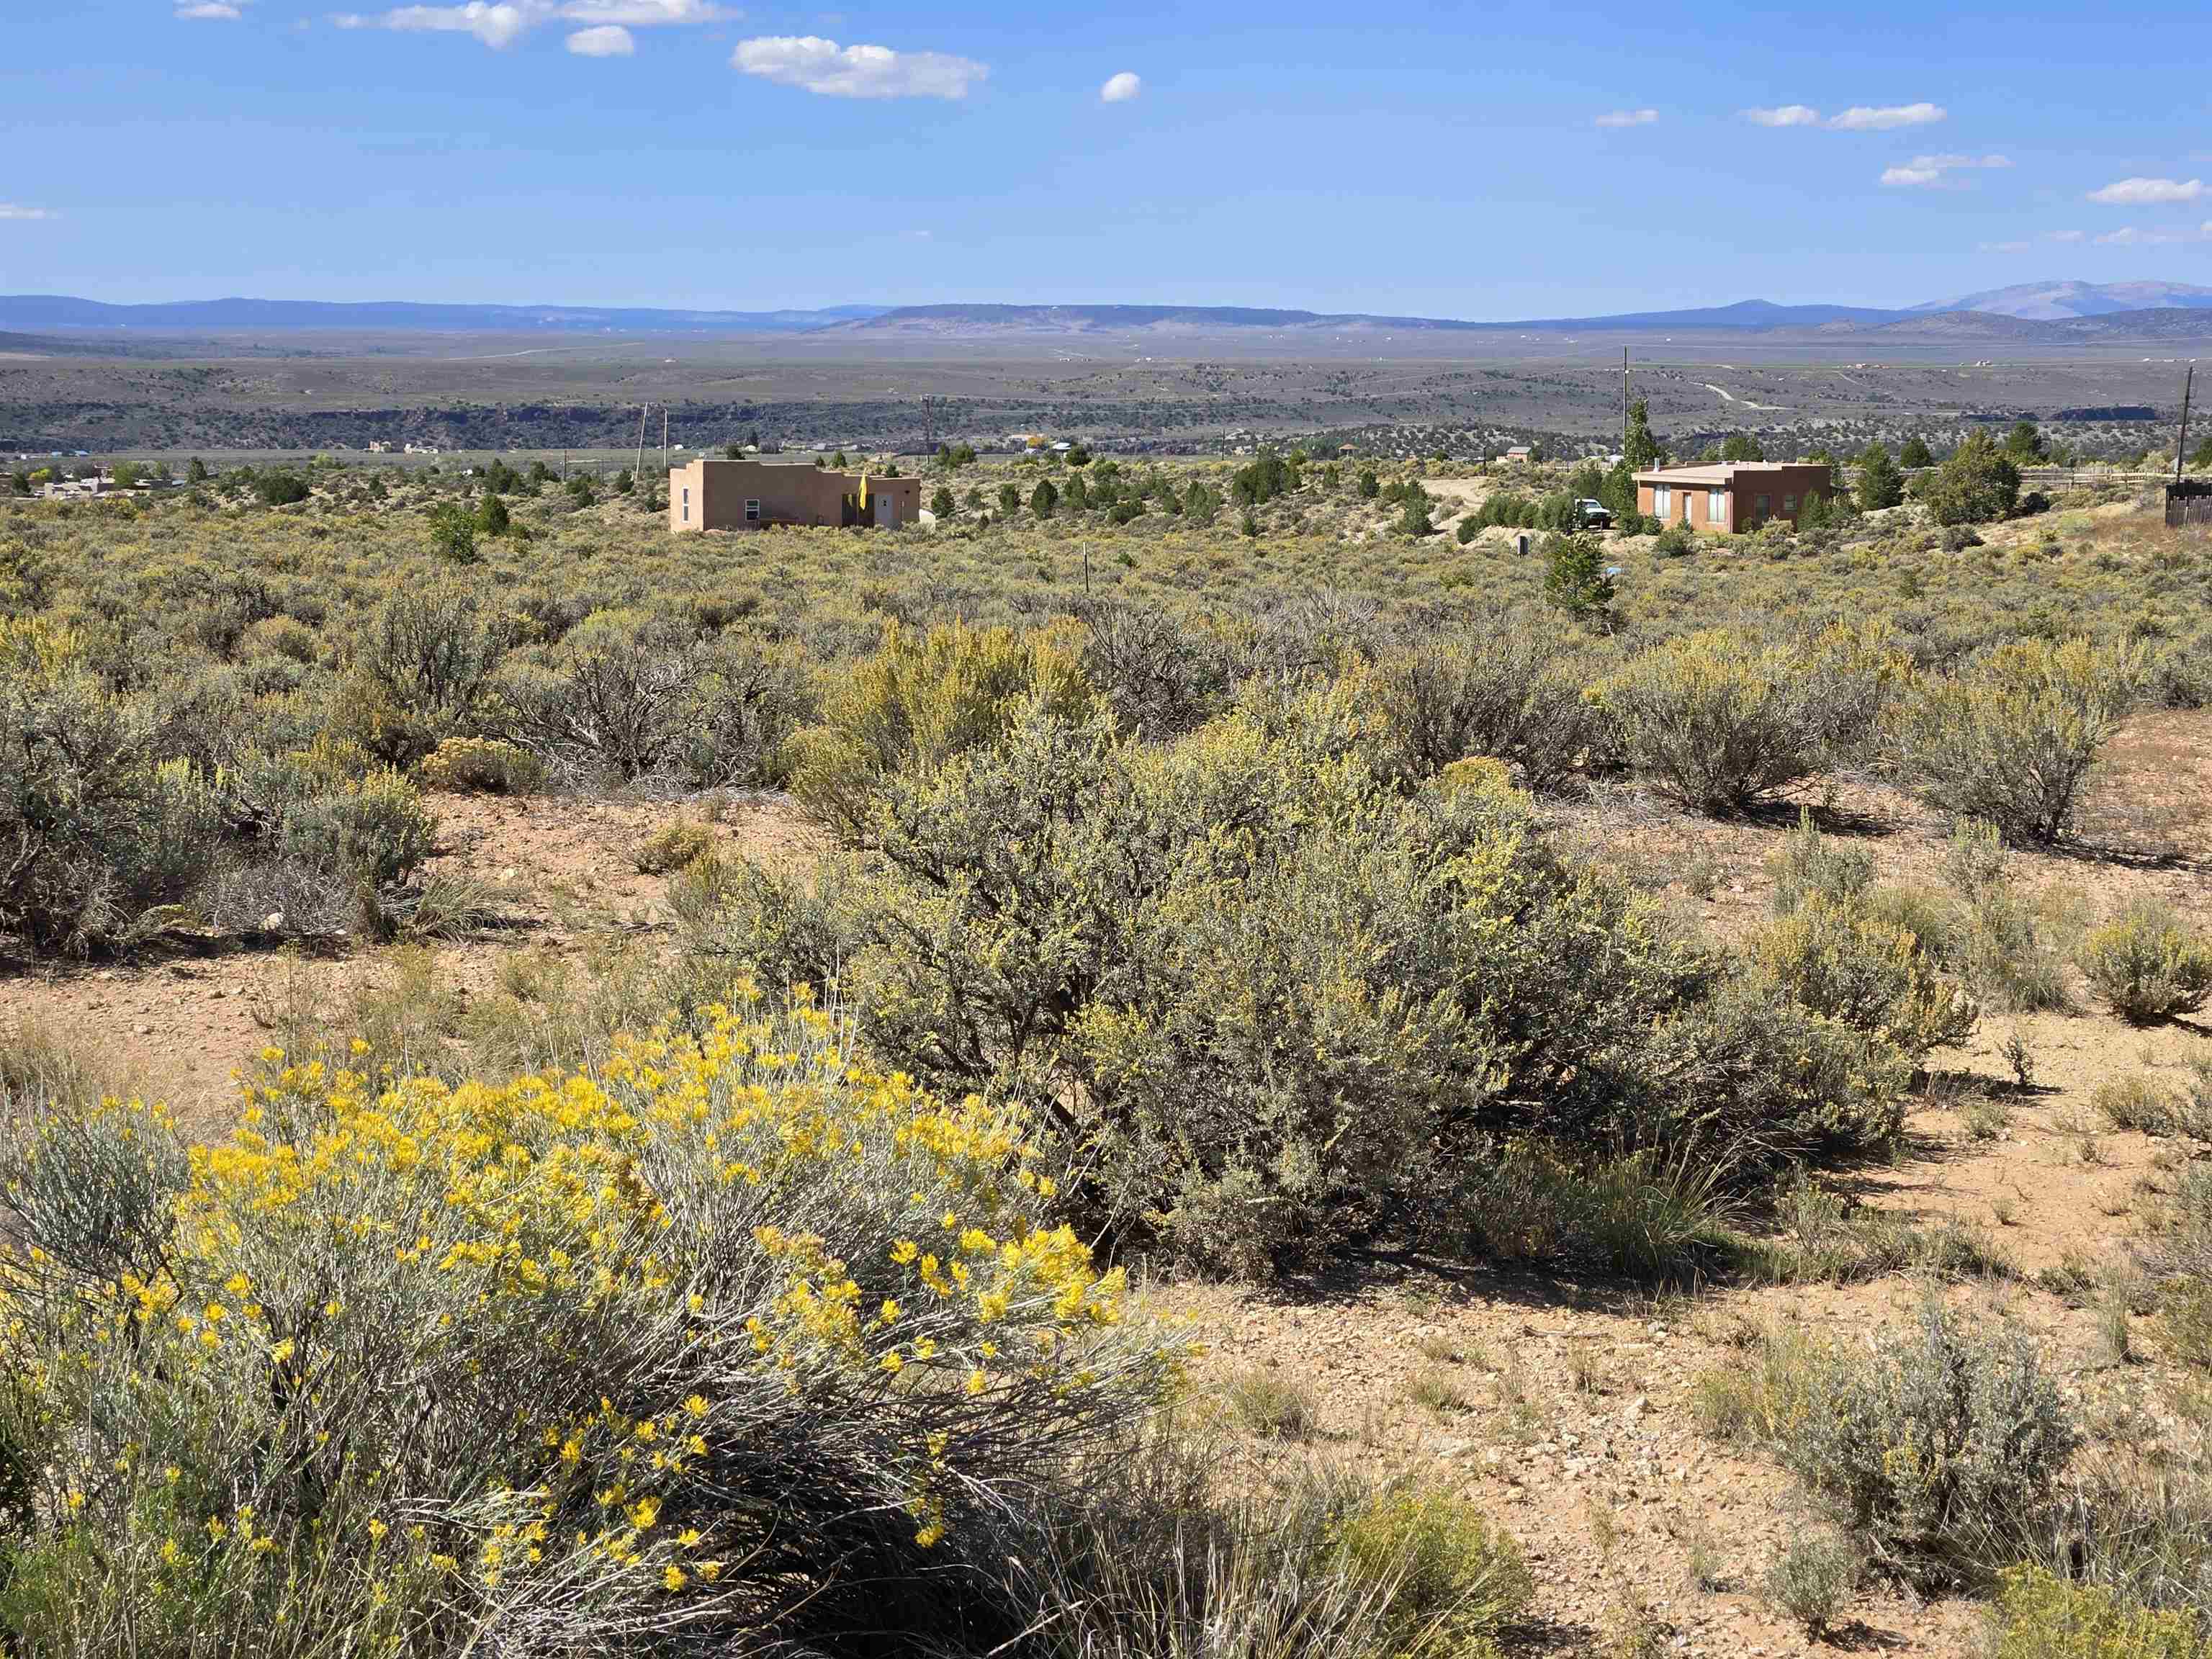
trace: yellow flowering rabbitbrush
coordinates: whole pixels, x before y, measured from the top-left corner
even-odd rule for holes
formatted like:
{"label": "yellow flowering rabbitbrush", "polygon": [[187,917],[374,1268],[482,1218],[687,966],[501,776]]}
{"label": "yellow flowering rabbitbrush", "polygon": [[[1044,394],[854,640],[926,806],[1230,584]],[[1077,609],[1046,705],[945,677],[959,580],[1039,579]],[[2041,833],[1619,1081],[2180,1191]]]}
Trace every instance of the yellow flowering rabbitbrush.
{"label": "yellow flowering rabbitbrush", "polygon": [[26,1478],[18,1583],[46,1587],[9,1619],[33,1650],[87,1652],[81,1634],[159,1616],[253,1645],[277,1629],[352,1628],[366,1652],[444,1652],[454,1632],[569,1645],[678,1632],[731,1638],[871,1617],[885,1582],[960,1573],[1037,1494],[1037,1481],[1128,1431],[1172,1382],[1172,1350],[1124,1321],[1124,1287],[1065,1226],[1050,1225],[1022,1115],[974,1098],[950,1103],[855,1066],[839,1022],[805,1002],[767,1014],[749,987],[729,1006],[629,1040],[598,1071],[467,1083],[267,1061],[230,1139],[185,1150],[158,1109],[111,1102],[89,1121],[53,1113],[25,1133],[7,1167],[10,1395],[1,1423]]}

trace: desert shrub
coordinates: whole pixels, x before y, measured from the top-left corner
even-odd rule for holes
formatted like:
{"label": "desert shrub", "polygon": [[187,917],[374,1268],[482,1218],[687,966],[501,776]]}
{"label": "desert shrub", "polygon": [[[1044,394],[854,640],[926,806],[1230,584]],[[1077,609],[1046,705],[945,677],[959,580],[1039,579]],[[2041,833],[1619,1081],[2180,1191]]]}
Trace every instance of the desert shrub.
{"label": "desert shrub", "polygon": [[1255,1366],[1236,1372],[1222,1384],[1222,1396],[1240,1423],[1251,1432],[1269,1439],[1304,1441],[1311,1437],[1318,1429],[1318,1401],[1311,1388],[1299,1377],[1272,1368]]}
{"label": "desert shrub", "polygon": [[1780,1187],[1774,1203],[1775,1218],[1788,1235],[1784,1241],[1744,1240],[1737,1245],[1737,1264],[1753,1282],[1785,1285],[1848,1284],[1904,1272],[1942,1281],[2013,1275],[2016,1271],[1976,1231],[1953,1220],[1924,1231],[1887,1214],[1857,1206],[1802,1171]]}
{"label": "desert shrub", "polygon": [[1577,646],[1569,632],[1528,616],[1507,616],[1483,623],[1466,621],[1443,629],[1425,629],[1382,647],[1369,682],[1391,763],[1415,780],[1432,775],[1460,758],[1474,754],[1498,758],[1518,768],[1528,788],[1544,793],[1563,787],[1602,738],[1601,725],[1573,667]]}
{"label": "desert shrub", "polygon": [[2158,1136],[2185,1132],[2185,1102],[2145,1074],[2135,1073],[2100,1080],[2092,1096],[2092,1107],[2112,1127]]}
{"label": "desert shrub", "polygon": [[818,887],[744,867],[696,871],[678,884],[687,957],[710,972],[739,961],[775,982],[836,983],[876,1055],[941,1089],[1054,1103],[1052,1137],[1075,1172],[1069,1199],[1091,1227],[1214,1267],[1250,1273],[1380,1229],[1424,1229],[1464,1164],[1516,1133],[1557,1143],[1578,1162],[1653,1148],[1729,1168],[1892,1133],[1910,1063],[1887,1042],[1796,1003],[1772,980],[1675,937],[1656,900],[1557,851],[1536,830],[1532,802],[1491,775],[1407,795],[1373,770],[1370,717],[1352,687],[1252,688],[1236,710],[1168,746],[1115,743],[1104,715],[1071,725],[1031,699],[1003,740],[875,781]]}
{"label": "desert shrub", "polygon": [[1815,1533],[1795,1538],[1770,1565],[1766,1580],[1767,1595],[1814,1640],[1825,1637],[1848,1604],[1862,1571],[1858,1553],[1849,1540],[1829,1534]]}
{"label": "desert shrub", "polygon": [[7,732],[0,756],[0,931],[21,937],[33,951],[80,953],[119,943],[145,910],[188,896],[211,863],[221,823],[211,781],[188,762],[159,763],[146,711],[110,691],[88,667],[78,636],[45,621],[0,619],[0,716]]}
{"label": "desert shrub", "polygon": [[309,483],[295,473],[277,470],[261,474],[254,484],[255,492],[264,504],[271,507],[295,504],[307,500],[312,492]]}
{"label": "desert shrub", "polygon": [[1576,1166],[1550,1146],[1520,1139],[1497,1149],[1492,1156],[1466,1159],[1457,1170],[1449,1209],[1438,1229],[1454,1247],[1495,1260],[1575,1267],[1652,1285],[1692,1281],[1711,1272],[1729,1248],[1726,1201],[1717,1170],[1667,1162],[1650,1151]]}
{"label": "desert shrub", "polygon": [[1063,1507],[1024,1559],[1008,1562],[1026,1602],[1039,1607],[1039,1638],[1013,1651],[1042,1659],[1158,1659],[1158,1655],[1300,1655],[1302,1659],[1496,1659],[1492,1632],[1515,1618],[1528,1594],[1517,1547],[1462,1501],[1419,1486],[1368,1486],[1354,1479],[1310,1471],[1244,1490],[1224,1509],[1208,1502],[1202,1482],[1224,1473],[1169,1443],[1170,1455],[1150,1454],[1132,1471],[1127,1493]]}
{"label": "desert shrub", "polygon": [[1435,1487],[1409,1485],[1379,1493],[1346,1516],[1337,1531],[1341,1559],[1353,1580],[1392,1585],[1378,1651],[1412,1656],[1480,1656],[1491,1635],[1519,1615],[1533,1595],[1533,1582],[1522,1553],[1511,1537],[1495,1528],[1465,1499]]}
{"label": "desert shrub", "polygon": [[1875,1566],[1922,1587],[1982,1580],[2027,1554],[2048,1535],[2060,1495],[2057,1480],[2079,1438],[2057,1382],[2043,1370],[2033,1341],[2015,1329],[1975,1335],[1931,1298],[1912,1334],[1889,1336],[1869,1349],[1812,1344],[1765,1381],[1782,1393],[1753,1413],[1781,1460],[1809,1489],[1832,1501],[1867,1545]]}
{"label": "desert shrub", "polygon": [[1993,1614],[1990,1648],[1991,1659],[2207,1659],[2212,1651],[2197,1618],[2183,1610],[2157,1610],[2131,1604],[2103,1584],[2075,1583],[2041,1566],[2022,1565],[2004,1572]]}
{"label": "desert shrub", "polygon": [[475,791],[508,795],[528,794],[542,786],[545,769],[534,755],[515,745],[495,739],[465,738],[448,738],[421,762],[416,770],[422,782],[429,788],[455,792]]}
{"label": "desert shrub", "polygon": [[1071,1233],[1042,1225],[1036,1164],[1018,1120],[975,1102],[952,1107],[854,1069],[832,1023],[804,1009],[787,1018],[712,1010],[698,1036],[638,1039],[599,1073],[459,1086],[300,1066],[264,1077],[233,1139],[189,1157],[158,1112],[135,1106],[33,1118],[14,1139],[5,1170],[11,1310],[4,1431],[33,1499],[15,1509],[0,1619],[12,1647],[48,1655],[259,1653],[538,1651],[880,1650],[884,1633],[984,1651],[1054,1621],[1018,1560],[1040,1559],[1057,1515],[1109,1492],[1170,1365]]}
{"label": "desert shrub", "polygon": [[2199,1010],[2212,995],[2212,951],[2166,904],[2154,899],[2134,902],[2115,921],[2092,932],[2083,942],[2077,959],[2094,993],[2118,1015],[2134,1024],[2151,1024]]}
{"label": "desert shrub", "polygon": [[781,781],[781,746],[812,707],[800,659],[794,653],[728,633],[704,641],[669,621],[617,610],[593,613],[553,646],[504,663],[489,690],[483,721],[500,736],[530,750],[556,774],[584,784],[669,782],[695,788]]}
{"label": "desert shrub", "polygon": [[468,719],[497,659],[491,635],[473,589],[450,582],[398,589],[380,605],[356,648],[350,672],[334,708],[333,729],[392,766],[410,767],[422,759]]}
{"label": "desert shrub", "polygon": [[664,874],[682,869],[711,851],[714,846],[713,831],[707,824],[689,819],[678,819],[663,825],[641,839],[632,851],[632,863],[641,874]]}
{"label": "desert shrub", "polygon": [[1983,653],[1954,676],[1924,678],[1907,699],[1893,733],[1896,764],[1909,785],[1939,810],[1993,823],[2008,842],[2051,841],[2069,830],[2102,744],[2136,699],[2147,659],[2141,646],[2096,647],[2080,638],[2058,644],[2033,638],[2010,641]]}
{"label": "desert shrub", "polygon": [[1021,706],[1032,697],[1057,715],[1072,716],[1091,704],[1077,648],[1066,635],[1048,632],[1023,637],[1006,629],[972,629],[957,625],[918,635],[893,623],[878,653],[857,664],[824,694],[822,726],[801,733],[796,743],[793,792],[827,822],[848,831],[864,817],[875,784],[902,768],[927,772],[1002,737]]}
{"label": "desert shrub", "polygon": [[281,854],[311,866],[342,872],[355,883],[371,890],[405,880],[433,854],[438,825],[413,785],[398,772],[385,769],[301,798],[283,812],[279,832]]}
{"label": "desert shrub", "polygon": [[1218,714],[1227,702],[1233,676],[1227,652],[1212,632],[1183,624],[1158,606],[1105,601],[1085,607],[1080,659],[1081,673],[1112,710],[1119,731],[1158,739],[1179,735]]}
{"label": "desert shrub", "polygon": [[1686,805],[1715,814],[1754,806],[1784,786],[1853,755],[1871,732],[1897,669],[1878,633],[1854,634],[1841,629],[1796,646],[1770,645],[1729,630],[1711,629],[1668,642],[1638,656],[1604,686],[1603,702],[1615,721],[1629,762]]}
{"label": "desert shrub", "polygon": [[1915,936],[1852,906],[1814,892],[1790,914],[1770,923],[1754,942],[1753,957],[1798,1003],[1830,1019],[1885,1040],[1900,1053],[1917,1060],[1932,1048],[1962,1041],[1972,1027],[1977,1010],[1963,993],[1941,978]]}
{"label": "desert shrub", "polygon": [[1865,848],[1825,836],[1814,823],[1809,809],[1802,809],[1797,829],[1769,857],[1766,866],[1774,884],[1772,904],[1777,915],[1790,916],[1809,896],[1817,896],[1838,903],[1849,903],[1863,895],[1872,879],[1873,858]]}

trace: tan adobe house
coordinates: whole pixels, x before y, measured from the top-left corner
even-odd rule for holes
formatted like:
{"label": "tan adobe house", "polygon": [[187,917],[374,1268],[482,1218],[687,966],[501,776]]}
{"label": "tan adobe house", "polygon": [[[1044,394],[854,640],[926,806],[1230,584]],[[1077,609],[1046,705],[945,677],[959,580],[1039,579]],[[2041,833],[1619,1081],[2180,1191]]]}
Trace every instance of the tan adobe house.
{"label": "tan adobe house", "polygon": [[1779,519],[1796,527],[1808,500],[1833,495],[1832,471],[1826,464],[1739,462],[1648,470],[1635,473],[1638,513],[1668,525],[1679,524],[1716,533],[1748,531]]}
{"label": "tan adobe house", "polygon": [[896,528],[918,523],[921,500],[920,478],[844,473],[810,465],[702,456],[670,471],[669,525],[672,532],[758,529],[771,525],[842,527],[860,526]]}

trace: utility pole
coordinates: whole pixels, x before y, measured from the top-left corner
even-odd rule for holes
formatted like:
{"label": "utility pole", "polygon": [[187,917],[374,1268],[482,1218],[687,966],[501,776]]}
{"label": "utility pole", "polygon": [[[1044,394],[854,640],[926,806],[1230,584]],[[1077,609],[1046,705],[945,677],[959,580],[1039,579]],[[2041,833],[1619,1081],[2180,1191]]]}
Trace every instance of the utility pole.
{"label": "utility pole", "polygon": [[2182,479],[2189,425],[2193,377],[2194,360],[2191,361],[2185,374],[2184,396],[2182,404],[2179,436],[2178,440],[2175,468],[2175,481],[2178,484]]}
{"label": "utility pole", "polygon": [[667,465],[669,438],[669,410],[667,405],[664,405],[664,425],[661,448],[661,465],[665,472]]}
{"label": "utility pole", "polygon": [[642,476],[642,457],[650,403],[641,405],[640,431],[636,452],[636,460],[633,472],[634,488],[641,489],[645,486]]}
{"label": "utility pole", "polygon": [[1622,453],[1625,460],[1627,453],[1628,443],[1630,392],[1629,350],[1625,345],[1623,352]]}

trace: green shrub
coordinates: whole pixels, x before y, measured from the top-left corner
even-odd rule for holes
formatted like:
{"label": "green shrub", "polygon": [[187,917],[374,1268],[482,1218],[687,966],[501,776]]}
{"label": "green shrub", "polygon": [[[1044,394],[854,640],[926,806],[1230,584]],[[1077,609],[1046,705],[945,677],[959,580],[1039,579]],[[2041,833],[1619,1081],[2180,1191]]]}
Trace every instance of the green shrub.
{"label": "green shrub", "polygon": [[1869,1350],[1842,1346],[1808,1348],[1778,1382],[1784,1396],[1764,1413],[1778,1456],[1808,1488],[1831,1500],[1868,1544],[1874,1565],[1923,1587],[1982,1580],[2040,1547],[2052,1526],[2061,1473],[2079,1439],[2057,1383],[2043,1370],[2033,1340],[2015,1329],[1970,1334],[1938,1301],[1929,1301],[1913,1334],[1889,1337]]}
{"label": "green shrub", "polygon": [[1104,600],[1083,610],[1082,674],[1112,710],[1118,731],[1157,740],[1179,735],[1219,713],[1230,699],[1233,684],[1232,666],[1223,644],[1210,630],[1183,625],[1162,607]]}
{"label": "green shrub", "polygon": [[1809,1638],[1819,1640],[1832,1628],[1856,1587],[1862,1568],[1858,1552],[1848,1540],[1828,1534],[1814,1534],[1794,1539],[1770,1565],[1766,1581],[1767,1595],[1800,1626]]}
{"label": "green shrub", "polygon": [[2012,511],[2019,496],[2020,477],[2017,467],[1992,441],[1986,432],[1978,430],[1971,434],[1927,481],[1921,495],[1936,522],[1947,526],[1985,522],[2007,517]]}
{"label": "green shrub", "polygon": [[1923,678],[1908,701],[1893,733],[1896,763],[1908,784],[1932,805],[1959,817],[1986,820],[2011,842],[2056,840],[2069,830],[2103,744],[2136,697],[2148,661],[2142,647],[2097,647],[2079,639],[2059,643],[2022,638],[1985,652],[1956,676]]}
{"label": "green shrub", "polygon": [[1223,1386],[1223,1396],[1237,1419],[1251,1432],[1269,1439],[1301,1441],[1311,1438],[1318,1428],[1318,1402],[1310,1387],[1297,1377],[1272,1368],[1255,1366],[1236,1373]]}
{"label": "green shrub", "polygon": [[850,834],[867,815],[875,784],[902,768],[925,772],[1003,737],[1021,705],[1031,698],[1064,719],[1089,708],[1091,699],[1073,641],[1060,632],[1020,636],[1006,629],[971,629],[957,625],[918,635],[893,623],[877,653],[854,665],[824,697],[822,726],[799,734],[793,782],[793,793],[826,822]]}
{"label": "green shrub", "polygon": [[877,778],[848,857],[832,861],[819,888],[750,871],[680,884],[687,957],[707,966],[745,962],[773,982],[835,983],[881,1060],[951,1091],[1062,1103],[1053,1121],[1086,1225],[1219,1269],[1255,1273],[1377,1230],[1450,1225],[1437,1211],[1467,1170],[1517,1133],[1556,1144],[1577,1164],[1650,1149],[1732,1173],[1825,1146],[1862,1146],[1893,1132],[1910,1061],[1887,1042],[1794,1003],[1773,981],[1675,937],[1657,903],[1606,872],[1565,858],[1536,830],[1532,802],[1490,775],[1406,796],[1374,772],[1371,719],[1356,687],[1324,685],[1282,695],[1257,687],[1234,712],[1166,746],[1116,744],[1103,717],[1070,726],[1032,700],[1002,740]]}
{"label": "green shrub", "polygon": [[1917,1060],[1933,1048],[1961,1042],[1972,1028],[1977,1011],[1963,992],[1942,980],[1913,933],[1889,925],[1860,908],[1814,893],[1791,913],[1770,923],[1754,942],[1753,957],[1794,999],[1814,1012],[1887,1042],[1905,1055]]}
{"label": "green shrub", "polygon": [[2184,1120],[2182,1102],[2146,1074],[2136,1073],[2100,1080],[2092,1096],[2092,1107],[2115,1129],[2136,1131],[2154,1136],[2180,1133]]}
{"label": "green shrub", "polygon": [[1564,787],[1603,741],[1602,729],[1574,668],[1575,642],[1570,633],[1523,616],[1426,631],[1382,647],[1368,680],[1391,765],[1416,779],[1432,775],[1470,754],[1494,757],[1518,768],[1528,788],[1547,793]]}
{"label": "green shrub", "polygon": [[1376,1650],[1417,1659],[1479,1659],[1489,1638],[1519,1615],[1533,1595],[1534,1584],[1519,1547],[1508,1534],[1490,1526],[1472,1504],[1432,1486],[1407,1485],[1378,1493],[1347,1515],[1338,1527],[1338,1547],[1347,1574],[1353,1581],[1389,1587],[1383,1637]]}
{"label": "green shrub", "polygon": [[641,839],[632,851],[632,864],[641,874],[663,875],[683,869],[712,851],[715,839],[708,825],[688,819],[679,819],[661,826]]}
{"label": "green shrub", "polygon": [[[977,1103],[948,1106],[857,1069],[832,1024],[804,1008],[787,1018],[714,1011],[696,1035],[634,1039],[603,1072],[460,1086],[298,1066],[263,1077],[236,1138],[190,1158],[159,1112],[135,1105],[32,1118],[10,1144],[0,1192],[9,1236],[41,1270],[14,1275],[0,1437],[37,1500],[15,1508],[0,1620],[11,1647],[43,1655],[382,1652],[867,1650],[887,1633],[975,1652],[1012,1643],[1072,1612],[1018,1564],[1051,1559],[1085,1495],[1138,1468],[1133,1436],[1168,1382],[1171,1359],[1071,1233],[1040,1224],[1035,1163],[1016,1119]],[[1127,1559],[1160,1568],[1125,1523]]]}
{"label": "green shrub", "polygon": [[2130,906],[2118,918],[2087,935],[2077,958],[2095,994],[2119,1017],[2136,1025],[2154,1024],[2201,1009],[2212,994],[2212,951],[2162,902],[2144,899]]}
{"label": "green shrub", "polygon": [[110,692],[89,668],[81,636],[40,619],[0,619],[0,714],[8,735],[0,748],[0,930],[20,938],[33,951],[82,953],[122,943],[143,912],[186,897],[210,868],[220,829],[217,799],[208,781],[187,760],[160,764],[145,711]]}
{"label": "green shrub", "polygon": [[1604,705],[1618,724],[1628,761],[1682,804],[1708,813],[1734,812],[1755,805],[1784,787],[1854,753],[1870,732],[1896,669],[1879,636],[1836,630],[1796,647],[1767,645],[1738,633],[1714,629],[1669,641],[1635,659],[1603,688]]}
{"label": "green shrub", "polygon": [[1838,903],[1848,903],[1861,897],[1872,880],[1873,860],[1870,852],[1852,843],[1838,842],[1820,832],[1808,809],[1801,809],[1798,828],[1767,859],[1767,870],[1775,884],[1771,905],[1778,915],[1792,915],[1807,897],[1816,895]]}
{"label": "green shrub", "polygon": [[734,635],[703,641],[673,622],[621,611],[593,612],[556,646],[503,662],[488,689],[482,719],[486,726],[537,756],[555,775],[586,786],[656,779],[691,789],[781,781],[783,744],[812,708],[801,661],[795,652]]}
{"label": "green shrub", "polygon": [[2197,1620],[2185,1610],[2160,1611],[2130,1604],[2105,1586],[2072,1583],[2042,1567],[2022,1565],[2004,1572],[1992,1620],[1991,1659],[2212,1659],[2212,1643],[2204,1639]]}
{"label": "green shrub", "polygon": [[495,662],[496,653],[474,591],[449,581],[400,589],[380,604],[355,654],[350,672],[334,710],[332,730],[392,766],[416,764],[469,719]]}
{"label": "green shrub", "polygon": [[406,880],[434,852],[438,825],[413,785],[398,772],[384,769],[304,798],[283,814],[281,830],[283,852],[307,864],[343,872],[353,882],[371,890]]}
{"label": "green shrub", "polygon": [[509,743],[479,738],[450,738],[420,762],[417,770],[422,781],[429,788],[457,792],[476,791],[509,795],[531,793],[543,785],[545,769],[535,756]]}

